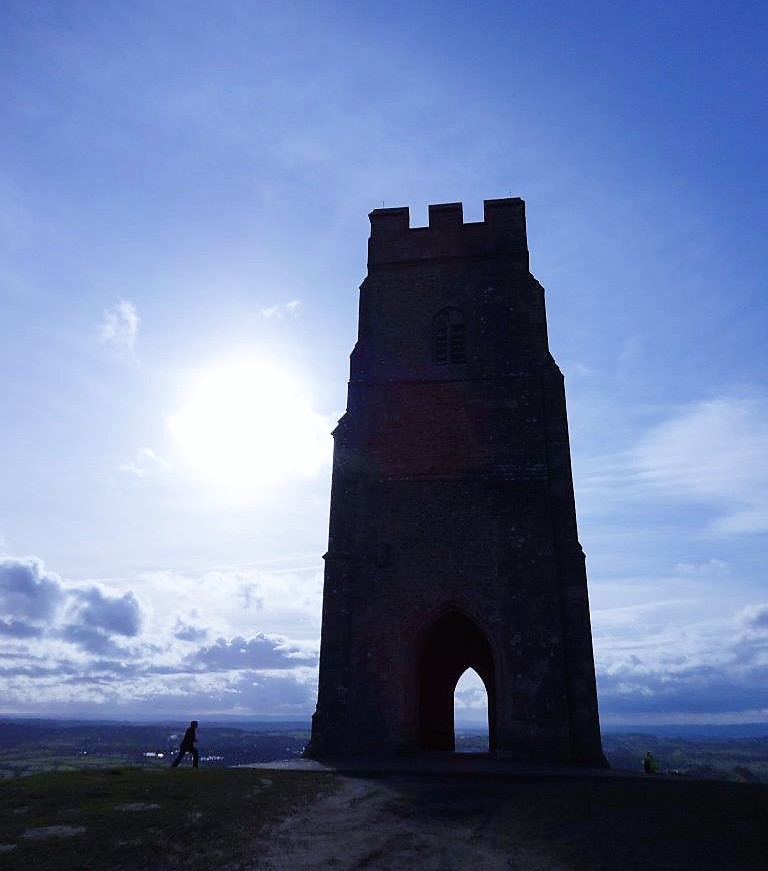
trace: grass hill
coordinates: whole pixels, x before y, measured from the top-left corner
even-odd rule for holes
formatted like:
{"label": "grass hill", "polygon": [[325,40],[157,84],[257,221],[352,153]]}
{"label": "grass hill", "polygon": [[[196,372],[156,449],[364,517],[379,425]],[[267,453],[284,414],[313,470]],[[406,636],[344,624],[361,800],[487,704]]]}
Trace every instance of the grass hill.
{"label": "grass hill", "polygon": [[70,772],[49,772],[0,782],[0,867],[35,871],[171,869],[352,869],[515,869],[519,871],[673,869],[764,871],[768,854],[768,785],[661,776],[505,777],[418,774],[344,778],[331,772],[248,769],[173,769],[165,768],[109,768]]}
{"label": "grass hill", "polygon": [[[734,736],[718,731],[695,734],[608,733],[602,741],[614,771],[600,777],[559,775],[484,777],[479,774],[422,774],[352,777],[323,772],[235,768],[231,765],[298,756],[308,737],[306,723],[206,723],[201,731],[202,768],[170,769],[169,762],[182,733],[179,724],[140,724],[0,719],[0,868],[38,871],[168,869],[313,869],[498,869],[524,871],[615,871],[685,869],[721,871],[767,871],[768,849],[768,740],[764,731]],[[624,772],[638,772],[646,750],[651,750],[663,771],[680,773],[645,777]],[[488,739],[481,731],[468,729],[458,737],[462,750],[479,750]]]}
{"label": "grass hill", "polygon": [[173,769],[165,768],[109,768],[67,772],[48,772],[0,782],[0,868],[45,871],[89,871],[154,869],[202,869],[244,866],[256,856],[259,841],[278,818],[313,800],[317,795],[333,789],[334,775],[318,773],[262,772],[252,769]]}

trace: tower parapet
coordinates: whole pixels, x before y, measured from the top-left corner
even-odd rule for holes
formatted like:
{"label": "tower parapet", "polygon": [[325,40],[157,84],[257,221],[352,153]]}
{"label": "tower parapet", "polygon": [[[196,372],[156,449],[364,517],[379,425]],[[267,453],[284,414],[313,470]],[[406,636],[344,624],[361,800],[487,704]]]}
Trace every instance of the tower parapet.
{"label": "tower parapet", "polygon": [[528,270],[528,256],[524,200],[520,198],[484,200],[484,221],[464,223],[462,203],[433,204],[429,206],[429,222],[427,227],[411,227],[409,207],[375,209],[369,214],[371,229],[368,251],[368,268],[429,260],[480,257],[502,257],[510,261],[510,265]]}

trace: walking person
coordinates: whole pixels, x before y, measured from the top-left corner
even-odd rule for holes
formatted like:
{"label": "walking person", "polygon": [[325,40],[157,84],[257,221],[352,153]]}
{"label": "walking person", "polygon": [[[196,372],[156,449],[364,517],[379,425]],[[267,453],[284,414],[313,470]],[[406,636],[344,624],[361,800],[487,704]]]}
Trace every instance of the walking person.
{"label": "walking person", "polygon": [[196,746],[196,730],[198,725],[198,721],[192,720],[190,725],[186,730],[180,746],[178,754],[172,763],[172,767],[177,767],[187,752],[191,753],[193,761],[193,768],[199,767],[199,755]]}

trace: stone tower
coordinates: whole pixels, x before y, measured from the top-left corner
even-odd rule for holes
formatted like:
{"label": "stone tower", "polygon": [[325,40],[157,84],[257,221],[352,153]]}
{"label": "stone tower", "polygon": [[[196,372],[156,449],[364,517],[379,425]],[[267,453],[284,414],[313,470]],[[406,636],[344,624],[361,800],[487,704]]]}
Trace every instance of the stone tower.
{"label": "stone tower", "polygon": [[360,288],[358,340],[351,356],[347,411],[336,427],[328,552],[326,557],[318,700],[308,752],[315,757],[397,754],[454,749],[453,695],[458,678],[470,666],[480,675],[488,694],[490,750],[505,758],[605,765],[600,738],[584,555],[577,536],[563,378],[548,348],[543,288],[529,272],[524,201],[514,198],[484,201],[484,221],[464,224],[461,203],[430,205],[428,227],[410,228],[408,207],[372,211],[367,276]]}

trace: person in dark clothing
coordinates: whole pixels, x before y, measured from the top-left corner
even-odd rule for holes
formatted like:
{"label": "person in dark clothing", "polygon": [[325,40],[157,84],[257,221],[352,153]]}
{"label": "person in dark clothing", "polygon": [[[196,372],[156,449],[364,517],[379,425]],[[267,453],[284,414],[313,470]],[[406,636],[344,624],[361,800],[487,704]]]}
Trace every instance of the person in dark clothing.
{"label": "person in dark clothing", "polygon": [[188,752],[192,754],[193,766],[195,768],[199,767],[199,755],[196,746],[196,730],[198,725],[198,721],[192,720],[190,726],[186,729],[178,754],[172,763],[172,767],[177,767],[184,756]]}

